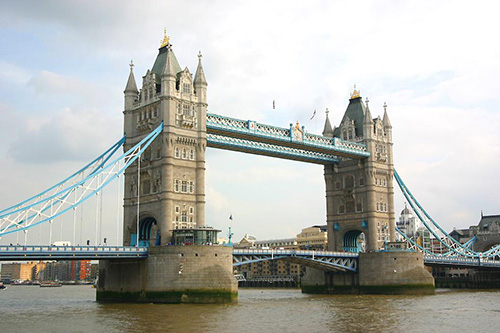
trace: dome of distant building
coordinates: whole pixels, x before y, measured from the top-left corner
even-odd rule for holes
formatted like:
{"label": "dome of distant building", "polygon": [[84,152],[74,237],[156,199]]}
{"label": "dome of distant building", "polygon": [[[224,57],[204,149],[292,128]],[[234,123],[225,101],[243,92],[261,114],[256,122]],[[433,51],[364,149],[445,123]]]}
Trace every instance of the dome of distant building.
{"label": "dome of distant building", "polygon": [[408,208],[405,202],[405,208],[402,210],[400,215],[410,215],[411,213],[411,212]]}

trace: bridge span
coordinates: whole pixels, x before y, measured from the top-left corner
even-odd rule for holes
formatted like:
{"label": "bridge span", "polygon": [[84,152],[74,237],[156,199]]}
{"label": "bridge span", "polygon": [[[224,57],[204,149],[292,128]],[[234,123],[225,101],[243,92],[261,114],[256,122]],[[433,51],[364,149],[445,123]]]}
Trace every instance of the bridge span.
{"label": "bridge span", "polygon": [[[80,260],[147,259],[150,250],[145,246],[134,247],[128,246],[55,246],[33,245],[12,245],[10,246],[0,246],[0,261],[73,260]],[[269,249],[233,249],[233,266],[239,266],[256,262],[272,260],[288,260],[292,262],[326,271],[357,272],[359,253],[309,250]],[[424,255],[424,264],[428,266],[437,266],[483,268],[500,268],[500,261],[486,258],[471,258]]]}

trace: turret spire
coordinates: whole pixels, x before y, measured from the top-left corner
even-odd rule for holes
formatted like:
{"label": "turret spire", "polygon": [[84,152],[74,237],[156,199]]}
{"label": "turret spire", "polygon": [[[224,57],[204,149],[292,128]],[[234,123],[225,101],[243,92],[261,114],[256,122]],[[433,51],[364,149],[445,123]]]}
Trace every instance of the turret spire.
{"label": "turret spire", "polygon": [[333,132],[330,121],[328,116],[329,112],[328,108],[327,107],[325,112],[326,116],[326,119],[323,131],[323,136],[331,137],[333,136]]}
{"label": "turret spire", "polygon": [[130,68],[130,72],[126,87],[124,93],[130,92],[137,93],[138,93],[138,91],[135,79],[133,72],[133,69],[134,65],[132,60],[131,59]]}
{"label": "turret spire", "polygon": [[176,73],[174,69],[172,56],[173,52],[171,48],[171,44],[167,44],[167,51],[165,63],[165,66],[164,66],[162,75],[167,76],[175,76]]}
{"label": "turret spire", "polygon": [[392,126],[389,119],[387,112],[387,105],[384,101],[384,110],[383,121],[384,127],[388,127],[392,128]]}
{"label": "turret spire", "polygon": [[199,58],[198,65],[195,75],[194,82],[196,84],[202,84],[206,85],[207,83],[204,72],[202,64],[202,56],[201,51],[199,51],[198,58]]}

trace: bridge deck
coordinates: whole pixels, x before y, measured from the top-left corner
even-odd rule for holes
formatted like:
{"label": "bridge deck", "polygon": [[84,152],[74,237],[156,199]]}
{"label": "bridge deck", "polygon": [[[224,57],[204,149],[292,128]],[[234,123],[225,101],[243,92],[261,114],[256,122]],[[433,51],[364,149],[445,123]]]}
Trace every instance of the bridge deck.
{"label": "bridge deck", "polygon": [[[15,245],[13,246],[0,246],[0,261],[22,261],[45,260],[89,260],[112,259],[143,259],[148,257],[148,247],[112,246],[71,246]],[[299,260],[308,260],[319,266],[351,271],[357,271],[357,265],[358,253],[326,251],[296,250],[254,249],[233,249],[233,265],[237,266],[254,262],[291,258]],[[437,266],[470,267],[500,268],[500,261],[482,258],[445,257],[424,255],[424,265]]]}
{"label": "bridge deck", "polygon": [[22,261],[45,260],[89,260],[112,259],[143,259],[148,257],[148,247],[107,246],[0,246],[0,261]]}

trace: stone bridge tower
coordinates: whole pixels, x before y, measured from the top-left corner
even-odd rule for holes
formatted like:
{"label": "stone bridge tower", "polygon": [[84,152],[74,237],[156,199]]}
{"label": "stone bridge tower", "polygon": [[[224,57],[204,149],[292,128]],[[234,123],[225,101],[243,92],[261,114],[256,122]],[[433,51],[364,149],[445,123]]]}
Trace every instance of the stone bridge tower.
{"label": "stone bridge tower", "polygon": [[[323,136],[338,137],[343,140],[364,143],[371,154],[368,158],[360,160],[344,160],[334,165],[325,165],[324,173],[326,185],[327,216],[328,234],[328,249],[337,251],[370,252],[383,248],[385,241],[395,241],[395,222],[394,207],[392,129],[386,110],[385,103],[383,118],[372,118],[368,104],[368,98],[364,104],[359,93],[355,88],[339,127],[332,128],[327,115]],[[366,248],[362,249],[363,237],[366,243]]]}
{"label": "stone bridge tower", "polygon": [[201,52],[198,56],[198,65],[194,78],[187,68],[181,69],[168,38],[165,34],[153,67],[143,76],[142,89],[138,90],[131,65],[130,73],[124,93],[124,131],[127,136],[124,150],[128,150],[141,140],[162,122],[164,126],[163,131],[138,160],[126,170],[124,190],[124,245],[135,245],[139,231],[139,245],[154,244],[166,244],[171,241],[172,229],[204,226],[205,206],[205,165],[206,131],[207,85],[201,60]]}

